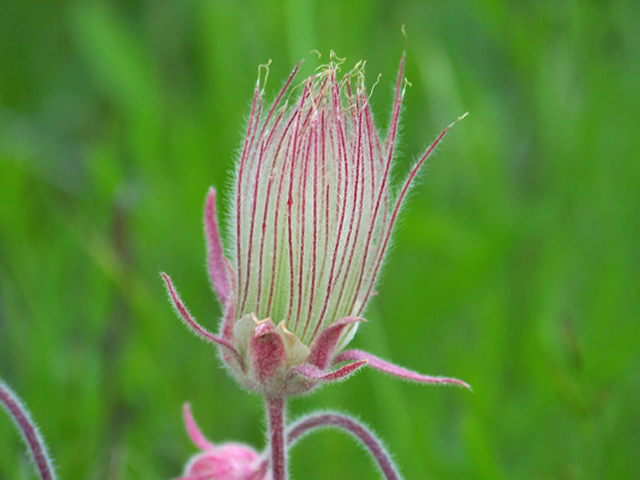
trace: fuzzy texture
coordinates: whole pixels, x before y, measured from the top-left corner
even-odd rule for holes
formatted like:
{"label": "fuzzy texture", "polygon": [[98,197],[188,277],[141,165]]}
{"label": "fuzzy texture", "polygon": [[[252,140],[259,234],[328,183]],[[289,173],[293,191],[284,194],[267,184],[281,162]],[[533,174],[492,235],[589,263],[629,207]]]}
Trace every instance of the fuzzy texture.
{"label": "fuzzy texture", "polygon": [[286,480],[287,476],[287,451],[285,443],[285,400],[283,397],[275,398],[267,398],[266,399],[267,414],[269,429],[269,456],[271,464],[271,473],[273,480]]}
{"label": "fuzzy texture", "polygon": [[456,385],[471,389],[469,385],[461,380],[437,376],[438,377],[425,375],[400,367],[361,350],[351,350],[343,352],[333,359],[335,364],[346,361],[355,362],[366,362],[368,366],[378,370],[401,378],[419,383],[447,385]]}
{"label": "fuzzy texture", "polygon": [[[210,281],[223,307],[224,316],[219,336],[209,332],[191,316],[166,273],[162,274],[175,309],[184,322],[197,336],[220,347],[225,364],[243,386],[262,394],[266,399],[270,466],[263,462],[258,476],[270,469],[272,480],[287,480],[284,409],[287,397],[306,393],[324,384],[345,379],[367,364],[381,371],[422,383],[468,385],[459,380],[421,375],[358,350],[344,351],[362,320],[361,315],[371,295],[403,201],[422,165],[452,125],[448,126],[420,158],[396,193],[390,192],[390,177],[401,105],[404,95],[404,55],[398,73],[390,125],[384,141],[375,127],[364,82],[364,63],[359,63],[351,72],[338,79],[339,64],[333,61],[300,84],[293,86],[298,64],[270,108],[265,109],[260,79],[256,86],[245,141],[237,167],[233,223],[228,240],[234,248],[229,261],[224,255],[216,215],[215,191],[210,189],[204,211]],[[297,425],[294,436],[319,426],[337,426],[355,435],[373,455],[388,480],[400,479],[384,448],[366,428],[351,419],[337,415],[320,415]],[[184,480],[215,480],[206,469],[226,464],[215,456],[201,434],[193,440],[205,446],[205,456],[196,458]],[[243,473],[219,477],[225,480],[249,478]],[[229,462],[233,463],[239,451],[229,450]],[[206,470],[202,477],[194,470],[201,465]]]}
{"label": "fuzzy texture", "polygon": [[247,445],[236,443],[227,443],[220,445],[215,445],[206,439],[199,429],[192,416],[189,404],[184,404],[183,411],[185,423],[189,436],[193,442],[202,452],[197,454],[188,462],[183,475],[175,480],[270,480],[267,469],[259,453]]}
{"label": "fuzzy texture", "polygon": [[[276,439],[271,438],[271,445],[266,454],[260,455],[250,447],[237,443],[226,443],[218,446],[212,443],[203,435],[192,416],[189,404],[184,404],[183,413],[187,432],[193,442],[202,452],[194,456],[187,465],[184,475],[176,480],[270,480],[280,478],[286,473],[285,441],[287,448],[291,448],[301,439],[315,430],[325,428],[332,428],[345,431],[359,441],[372,456],[386,480],[401,480],[400,474],[385,446],[368,427],[352,417],[336,412],[319,412],[307,415],[293,422],[286,430],[276,429],[283,434]],[[274,421],[284,425],[284,406],[280,401],[268,402],[269,418],[270,423]],[[270,476],[269,467],[275,464],[273,460],[274,446],[276,443],[277,474]]]}
{"label": "fuzzy texture", "polygon": [[290,105],[283,99],[289,90],[287,85],[269,111],[264,115],[262,94],[257,92],[237,176],[235,219],[236,233],[237,310],[239,314],[254,313],[260,318],[283,319],[290,330],[306,344],[310,344],[323,328],[339,318],[359,315],[370,293],[386,246],[385,238],[390,231],[388,176],[398,113],[394,111],[392,134],[386,144],[381,144],[371,116],[361,64],[339,82],[337,75],[338,65],[332,63],[297,87],[301,94]]}
{"label": "fuzzy texture", "polygon": [[166,274],[162,274],[176,312],[196,335],[222,348],[223,361],[243,386],[272,398],[303,394],[329,382],[345,379],[367,363],[387,373],[424,383],[465,383],[455,380],[416,374],[363,352],[353,351],[350,356],[340,354],[354,335],[377,278],[401,205],[421,166],[446,133],[448,126],[416,163],[397,192],[391,192],[389,183],[401,105],[404,95],[403,56],[397,79],[390,124],[384,139],[377,133],[364,80],[363,62],[339,79],[340,62],[332,62],[296,86],[293,82],[299,66],[295,68],[271,107],[265,109],[260,79],[257,83],[243,149],[237,167],[233,224],[227,240],[234,246],[230,260],[224,256],[216,214],[215,190],[210,189],[205,208],[205,229],[210,280],[225,312],[219,336],[210,333],[191,316]]}
{"label": "fuzzy texture", "polygon": [[293,446],[298,440],[317,428],[331,428],[340,429],[345,431],[357,439],[362,445],[372,456],[381,472],[386,480],[401,480],[401,476],[390,455],[387,451],[384,445],[368,427],[350,416],[334,412],[320,412],[305,416],[296,421],[288,428],[287,435],[287,442],[289,446]]}
{"label": "fuzzy texture", "polygon": [[41,480],[56,480],[55,472],[45,443],[35,424],[31,418],[27,409],[20,401],[16,394],[0,379],[0,402],[12,418],[23,437],[28,447],[34,461],[38,475]]}

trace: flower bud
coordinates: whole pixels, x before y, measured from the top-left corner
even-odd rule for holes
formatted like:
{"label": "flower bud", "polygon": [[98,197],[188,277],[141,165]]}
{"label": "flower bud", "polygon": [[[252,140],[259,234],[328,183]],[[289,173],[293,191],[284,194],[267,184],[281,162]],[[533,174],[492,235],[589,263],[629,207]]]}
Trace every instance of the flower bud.
{"label": "flower bud", "polygon": [[195,445],[202,449],[201,453],[196,454],[187,464],[184,475],[177,480],[268,480],[268,474],[264,466],[261,455],[249,446],[238,443],[225,443],[221,445],[215,445],[208,441],[201,432],[194,420],[188,404],[184,404],[183,411],[188,433]]}
{"label": "flower bud", "polygon": [[388,363],[358,351],[342,352],[354,335],[375,284],[402,203],[417,172],[449,128],[444,130],[416,163],[396,193],[391,191],[390,180],[401,104],[404,96],[403,58],[397,80],[390,124],[384,139],[375,127],[364,80],[364,64],[359,62],[353,70],[339,79],[340,62],[333,61],[295,87],[293,83],[297,66],[270,109],[264,108],[262,88],[258,80],[244,145],[237,165],[235,198],[229,242],[234,248],[229,260],[224,255],[216,218],[215,191],[210,191],[205,212],[209,272],[215,290],[225,311],[220,337],[212,334],[195,322],[178,297],[168,277],[164,275],[174,306],[187,325],[199,336],[223,348],[223,360],[243,385],[273,398],[304,393],[325,382],[343,379],[366,363],[381,370],[428,383],[446,383],[450,380],[414,375],[405,369],[393,370]]}

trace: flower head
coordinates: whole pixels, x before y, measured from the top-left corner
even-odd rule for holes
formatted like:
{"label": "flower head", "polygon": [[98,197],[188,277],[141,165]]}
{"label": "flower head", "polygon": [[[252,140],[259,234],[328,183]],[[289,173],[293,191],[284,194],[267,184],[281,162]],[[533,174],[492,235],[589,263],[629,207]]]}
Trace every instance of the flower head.
{"label": "flower head", "polygon": [[[342,351],[354,334],[373,290],[402,201],[419,169],[445,133],[446,128],[415,165],[397,192],[389,188],[401,102],[404,96],[403,58],[398,76],[390,124],[385,138],[379,135],[372,116],[362,62],[340,79],[338,63],[333,62],[295,86],[296,67],[271,107],[264,107],[262,85],[257,83],[245,141],[237,167],[233,223],[228,240],[233,249],[230,261],[224,256],[216,218],[214,190],[209,193],[205,214],[210,276],[225,313],[220,337],[211,334],[192,319],[165,274],[171,298],[182,317],[199,335],[223,347],[223,358],[242,384],[272,397],[300,394],[324,382],[345,378],[364,364],[414,380],[433,383],[463,383],[455,380],[422,376],[399,368],[361,351]],[[350,362],[334,371],[329,368],[344,361]]]}
{"label": "flower head", "polygon": [[184,475],[176,480],[268,480],[269,476],[264,463],[260,454],[250,447],[239,443],[227,443],[220,445],[214,445],[205,438],[195,422],[191,413],[189,404],[185,404],[183,410],[187,431],[194,444],[203,451],[195,455],[187,464]]}
{"label": "flower head", "polygon": [[[260,318],[272,318],[284,321],[288,329],[309,346],[324,328],[341,318],[360,315],[370,294],[387,244],[390,226],[388,175],[394,142],[381,143],[373,122],[361,65],[340,80],[337,76],[338,65],[330,64],[298,86],[299,96],[291,101],[285,101],[293,76],[268,113],[263,114],[261,94],[257,94],[243,152],[238,167],[235,212],[235,261],[237,284],[235,305],[238,315],[255,314]],[[355,329],[355,322],[343,334]]]}

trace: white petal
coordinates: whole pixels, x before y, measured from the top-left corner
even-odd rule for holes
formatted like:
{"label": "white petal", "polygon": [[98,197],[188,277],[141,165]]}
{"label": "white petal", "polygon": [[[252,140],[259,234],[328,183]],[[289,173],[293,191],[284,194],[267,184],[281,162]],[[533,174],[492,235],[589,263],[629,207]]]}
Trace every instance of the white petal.
{"label": "white petal", "polygon": [[257,321],[254,314],[248,314],[243,316],[240,320],[236,322],[233,329],[235,345],[240,354],[244,357],[248,349],[249,342],[254,332],[257,325]]}
{"label": "white petal", "polygon": [[306,360],[310,353],[310,349],[300,341],[300,339],[293,333],[286,329],[284,321],[282,321],[276,326],[276,331],[280,336],[284,345],[288,368],[302,364]]}

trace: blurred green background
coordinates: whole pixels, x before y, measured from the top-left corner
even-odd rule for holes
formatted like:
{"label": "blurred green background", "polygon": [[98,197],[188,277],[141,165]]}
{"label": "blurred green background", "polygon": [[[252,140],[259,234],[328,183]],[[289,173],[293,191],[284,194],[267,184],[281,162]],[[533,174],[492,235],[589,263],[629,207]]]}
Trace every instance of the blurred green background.
{"label": "blurred green background", "polygon": [[[386,128],[406,23],[408,80],[397,178],[449,122],[468,110],[471,115],[452,130],[411,195],[375,298],[353,344],[425,373],[455,376],[472,384],[474,391],[419,387],[370,371],[291,403],[290,416],[324,407],[353,413],[372,426],[388,444],[407,479],[549,479],[640,478],[640,33],[640,3],[629,1],[349,1],[120,0],[116,1],[4,0],[0,1],[0,375],[24,398],[50,444],[62,479],[166,479],[178,476],[193,451],[182,425],[181,404],[188,399],[203,429],[212,441],[240,440],[262,449],[264,428],[260,399],[241,391],[221,368],[215,352],[184,329],[169,306],[158,272],[169,271],[194,315],[213,330],[221,314],[206,277],[202,221],[205,193],[214,184],[225,205],[259,66],[273,59],[267,91],[271,99],[297,61],[306,55],[305,74],[318,64],[311,50],[347,56],[347,67],[365,58],[370,86],[382,74],[372,102],[380,128]],[[379,478],[367,455],[346,436],[326,430],[307,438],[291,453],[294,480]],[[10,420],[0,415],[0,480],[35,478]]]}

